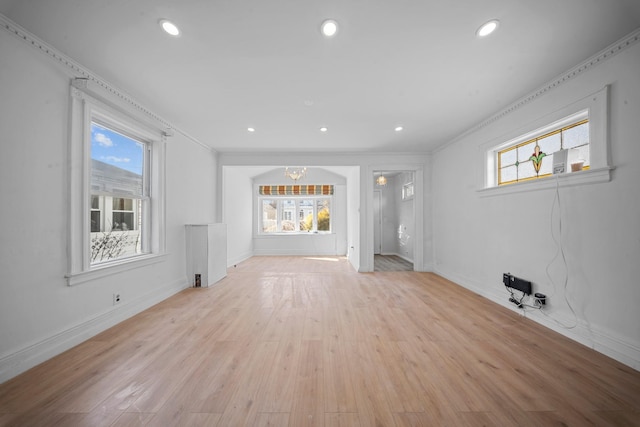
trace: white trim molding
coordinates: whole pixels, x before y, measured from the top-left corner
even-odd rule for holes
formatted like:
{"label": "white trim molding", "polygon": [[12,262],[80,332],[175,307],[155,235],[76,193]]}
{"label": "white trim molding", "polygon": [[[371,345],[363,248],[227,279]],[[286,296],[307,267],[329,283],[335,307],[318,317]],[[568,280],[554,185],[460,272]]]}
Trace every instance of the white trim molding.
{"label": "white trim molding", "polygon": [[108,92],[114,97],[127,104],[161,125],[165,130],[165,135],[170,136],[175,131],[194,143],[215,153],[217,152],[210,146],[205,144],[142,105],[129,95],[113,86],[104,79],[100,77],[22,27],[5,16],[0,13],[0,27],[14,36],[40,51],[56,62],[67,68],[75,77],[89,81],[96,87],[100,87],[104,91]]}
{"label": "white trim molding", "polygon": [[188,287],[188,282],[186,276],[166,283],[149,293],[130,301],[125,301],[116,308],[35,343],[14,353],[6,355],[0,357],[0,384],[57,355],[89,339],[101,332],[135,315],[166,299]]}
{"label": "white trim molding", "polygon": [[[523,312],[508,301],[508,295],[498,292],[496,287],[487,292],[482,285],[471,278],[445,272],[440,269],[436,269],[435,273],[454,283],[496,303],[564,336],[593,349],[636,370],[640,370],[640,347],[636,344],[627,341],[610,333],[598,330],[587,322],[578,320],[562,318],[556,313],[545,316],[534,311]],[[560,324],[571,325],[571,328],[564,327]]]}
{"label": "white trim molding", "polygon": [[543,95],[580,75],[613,56],[625,50],[640,41],[640,27],[625,37],[606,48],[564,73],[555,78],[506,107],[498,112],[472,127],[446,143],[433,150],[433,152],[437,152],[457,142],[490,124],[517,110]]}

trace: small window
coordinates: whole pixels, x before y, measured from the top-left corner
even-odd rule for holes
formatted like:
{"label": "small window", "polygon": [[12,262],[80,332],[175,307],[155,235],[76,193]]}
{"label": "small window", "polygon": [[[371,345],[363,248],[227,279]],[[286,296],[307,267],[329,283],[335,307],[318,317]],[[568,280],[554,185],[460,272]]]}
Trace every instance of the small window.
{"label": "small window", "polygon": [[414,195],[414,184],[412,183],[408,183],[403,185],[402,192],[402,200],[408,200],[413,199]]}
{"label": "small window", "polygon": [[[483,166],[480,170],[479,193],[483,196],[531,191],[560,187],[606,182],[610,181],[613,167],[610,163],[608,135],[608,101],[609,85],[578,100],[567,101],[564,106],[548,105],[543,111],[543,115],[530,121],[522,127],[516,127],[518,122],[514,122],[514,127],[502,136],[482,144],[479,151],[482,157]],[[557,179],[544,179],[553,176]]]}
{"label": "small window", "polygon": [[550,176],[553,172],[552,168],[554,154],[562,150],[567,150],[567,162],[571,168],[571,172],[589,169],[589,119],[583,119],[565,126],[515,144],[507,147],[497,152],[497,162],[498,186]]}

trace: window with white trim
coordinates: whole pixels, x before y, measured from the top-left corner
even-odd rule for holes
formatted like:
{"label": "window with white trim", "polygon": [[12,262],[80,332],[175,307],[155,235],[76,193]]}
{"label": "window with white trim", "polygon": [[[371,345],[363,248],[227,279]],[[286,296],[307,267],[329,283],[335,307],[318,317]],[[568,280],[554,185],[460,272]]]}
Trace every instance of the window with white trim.
{"label": "window with white trim", "polygon": [[566,149],[566,170],[573,172],[589,169],[589,123],[586,111],[572,117],[563,119],[563,124],[555,126],[552,130],[539,131],[524,138],[523,142],[517,141],[496,152],[498,185],[503,185],[546,177],[553,174],[552,166],[554,162],[554,154],[559,153]]}
{"label": "window with white trim", "polygon": [[260,217],[259,230],[261,234],[268,234],[281,233],[285,234],[306,233],[316,233],[331,232],[331,197],[288,196],[284,197],[259,197]]}
{"label": "window with white trim", "polygon": [[70,200],[69,229],[70,264],[67,276],[70,285],[145,264],[165,252],[164,215],[164,165],[166,133],[150,118],[100,86],[85,79],[76,79],[72,82],[71,93],[70,163],[69,189]]}
{"label": "window with white trim", "polygon": [[[575,185],[610,181],[611,171],[608,137],[608,96],[609,86],[594,93],[533,121],[525,128],[508,133],[504,139],[483,144],[481,148],[484,164],[481,190],[483,194],[510,193],[521,191],[548,188],[558,185]],[[564,169],[561,173],[553,173],[554,156],[565,156]],[[553,176],[558,179],[544,179]]]}

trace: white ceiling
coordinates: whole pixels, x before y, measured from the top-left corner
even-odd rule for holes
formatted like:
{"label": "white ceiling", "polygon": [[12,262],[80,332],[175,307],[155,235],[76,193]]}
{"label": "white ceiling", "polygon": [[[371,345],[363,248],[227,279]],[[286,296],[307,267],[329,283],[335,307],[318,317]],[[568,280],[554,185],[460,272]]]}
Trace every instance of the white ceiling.
{"label": "white ceiling", "polygon": [[[0,0],[0,12],[95,73],[197,140],[223,152],[250,151],[276,151],[423,152],[433,150],[640,27],[640,0],[335,0],[311,1],[297,0],[135,0]],[[484,39],[475,37],[476,28],[493,17],[500,20],[499,31]],[[325,18],[334,18],[341,27],[333,39],[322,38],[318,28]],[[157,21],[162,18],[172,19],[184,33],[173,39],[161,31]],[[328,126],[329,132],[319,133],[320,126]],[[393,130],[398,124],[405,128],[401,133]],[[245,130],[250,126],[257,129],[253,134]]]}

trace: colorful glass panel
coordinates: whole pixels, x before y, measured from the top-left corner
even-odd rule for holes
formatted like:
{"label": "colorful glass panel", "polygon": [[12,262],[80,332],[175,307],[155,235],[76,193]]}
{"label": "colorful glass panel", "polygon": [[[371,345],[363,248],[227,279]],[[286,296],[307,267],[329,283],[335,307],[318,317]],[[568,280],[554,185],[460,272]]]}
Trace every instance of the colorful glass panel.
{"label": "colorful glass panel", "polygon": [[498,185],[543,177],[552,174],[553,154],[562,149],[569,149],[568,159],[570,163],[583,162],[582,169],[573,168],[574,172],[589,167],[589,130],[588,121],[585,120],[509,147],[497,153],[498,161]]}

